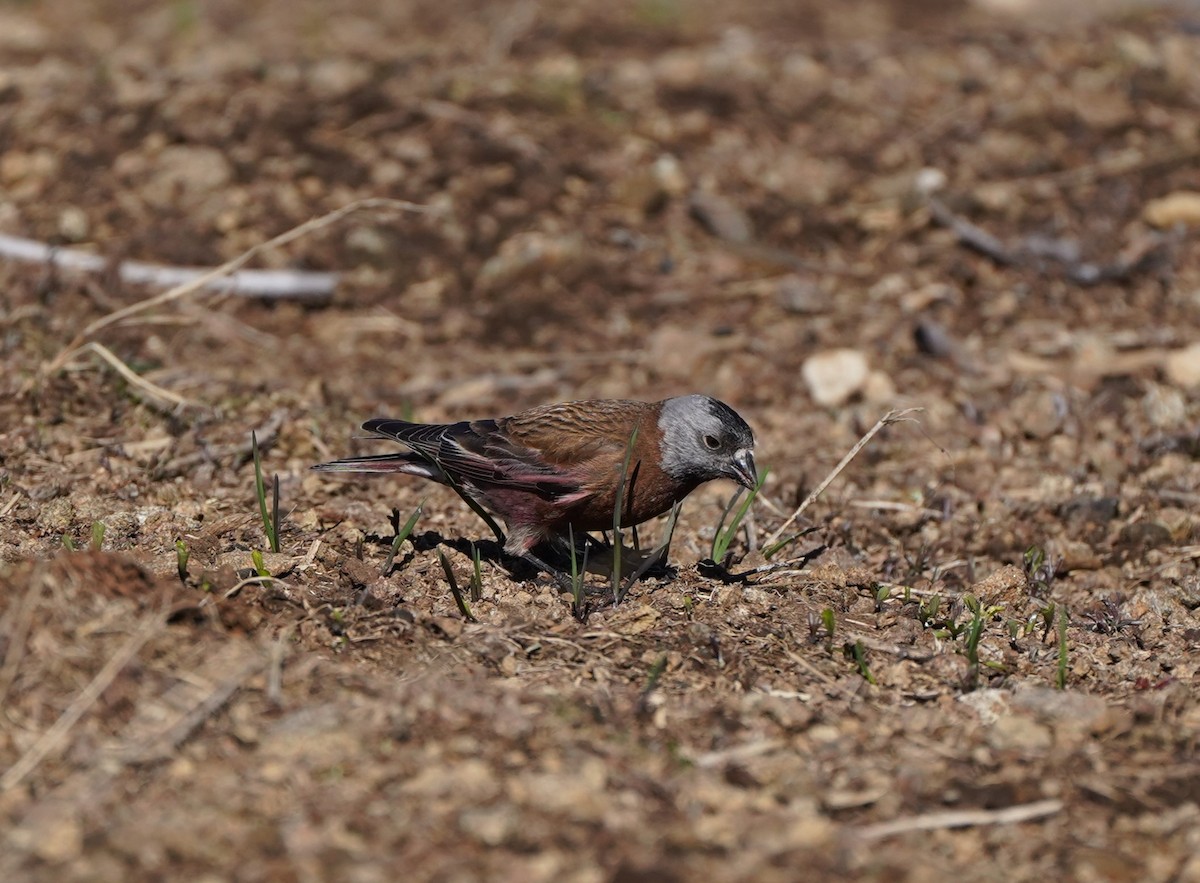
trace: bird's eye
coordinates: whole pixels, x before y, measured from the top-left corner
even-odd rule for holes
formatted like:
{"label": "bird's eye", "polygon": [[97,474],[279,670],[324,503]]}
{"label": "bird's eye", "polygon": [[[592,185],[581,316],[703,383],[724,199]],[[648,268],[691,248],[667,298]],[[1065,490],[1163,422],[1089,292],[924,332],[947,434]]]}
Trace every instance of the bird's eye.
{"label": "bird's eye", "polygon": [[718,438],[712,435],[705,435],[703,438],[703,442],[708,449],[713,450],[717,450],[720,446],[720,442]]}

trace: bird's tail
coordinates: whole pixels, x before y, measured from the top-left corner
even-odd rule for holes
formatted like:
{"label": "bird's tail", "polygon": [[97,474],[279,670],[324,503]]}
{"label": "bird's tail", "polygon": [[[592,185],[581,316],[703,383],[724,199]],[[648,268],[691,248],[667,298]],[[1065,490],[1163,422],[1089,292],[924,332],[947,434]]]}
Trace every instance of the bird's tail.
{"label": "bird's tail", "polygon": [[313,469],[318,471],[352,473],[396,473],[412,475],[444,483],[444,477],[441,471],[417,454],[405,452],[390,454],[341,459],[326,463],[314,465]]}

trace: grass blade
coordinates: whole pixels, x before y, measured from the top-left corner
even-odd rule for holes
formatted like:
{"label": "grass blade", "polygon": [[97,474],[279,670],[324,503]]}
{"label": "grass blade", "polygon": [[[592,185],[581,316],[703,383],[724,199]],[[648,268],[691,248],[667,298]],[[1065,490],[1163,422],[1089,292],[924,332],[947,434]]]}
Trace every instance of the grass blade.
{"label": "grass blade", "polygon": [[254,466],[256,495],[259,506],[260,514],[269,546],[271,552],[280,552],[277,529],[278,503],[278,477],[275,478],[275,520],[273,520],[267,506],[265,482],[263,476],[260,450],[257,442],[256,433],[252,430],[252,454]]}
{"label": "grass blade", "polygon": [[453,597],[460,612],[467,621],[472,622],[477,621],[473,615],[471,609],[459,587],[450,563],[443,551],[439,547],[438,554],[439,560],[450,587]]}
{"label": "grass blade", "polygon": [[577,559],[577,551],[572,526],[568,524],[568,540],[570,544],[571,560],[572,614],[580,623],[585,622],[590,612],[590,605],[585,602],[584,595],[584,578],[587,568],[588,546],[585,541],[582,563],[581,567]]}
{"label": "grass blade", "polygon": [[478,602],[482,597],[482,573],[480,552],[475,544],[471,542],[471,549],[473,565],[473,570],[469,586],[469,594],[472,602]]}
{"label": "grass blade", "polygon": [[621,524],[626,494],[627,475],[630,495],[632,495],[633,485],[636,475],[629,476],[629,469],[634,445],[639,434],[636,425],[630,435],[623,460],[614,506],[613,521],[613,530],[614,534],[611,582],[615,605],[623,599],[621,557],[623,538],[621,530]]}
{"label": "grass blade", "polygon": [[[390,573],[396,556],[403,542],[409,538],[415,526],[423,511],[424,500],[422,501],[411,514],[403,526],[398,528],[380,574],[385,577]],[[398,510],[392,510],[397,524],[398,522]]]}
{"label": "grass blade", "polygon": [[727,528],[722,530],[726,516],[741,493],[741,489],[730,502],[723,515],[714,538],[712,549],[712,560],[718,564],[723,564],[729,548],[749,510],[768,477],[770,471],[769,467],[764,467],[755,487],[744,499]]}
{"label": "grass blade", "polygon": [[177,570],[181,582],[186,584],[188,573],[188,565],[190,554],[189,549],[182,539],[178,539],[175,545],[177,560]]}

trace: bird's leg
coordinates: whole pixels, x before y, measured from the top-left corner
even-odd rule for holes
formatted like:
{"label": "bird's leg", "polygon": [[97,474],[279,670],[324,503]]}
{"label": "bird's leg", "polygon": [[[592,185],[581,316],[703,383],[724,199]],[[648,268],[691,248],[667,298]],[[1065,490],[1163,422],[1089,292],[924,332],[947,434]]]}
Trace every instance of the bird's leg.
{"label": "bird's leg", "polygon": [[518,556],[540,571],[545,573],[552,577],[562,591],[573,592],[574,588],[570,576],[559,569],[554,567],[535,555],[531,551],[527,551]]}

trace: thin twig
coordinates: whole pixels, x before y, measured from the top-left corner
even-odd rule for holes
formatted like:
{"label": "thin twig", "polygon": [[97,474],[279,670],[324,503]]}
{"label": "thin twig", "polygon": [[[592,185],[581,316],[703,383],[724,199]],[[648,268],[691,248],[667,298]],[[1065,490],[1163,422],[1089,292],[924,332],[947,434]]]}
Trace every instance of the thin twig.
{"label": "thin twig", "polygon": [[47,367],[48,372],[58,371],[81,346],[83,342],[100,330],[124,319],[187,296],[205,287],[209,282],[229,275],[238,270],[261,252],[282,246],[337,223],[350,214],[368,210],[384,210],[422,212],[430,211],[428,207],[400,200],[377,198],[356,201],[326,214],[309,220],[267,241],[254,246],[233,259],[179,286],[116,311],[89,323],[77,336]]}
{"label": "thin twig", "polygon": [[116,652],[50,728],[27,750],[23,756],[0,777],[0,794],[9,791],[21,782],[50,754],[58,748],[70,731],[141,649],[161,628],[165,620],[164,614],[156,613],[146,618],[141,625]]}
{"label": "thin twig", "polygon": [[1064,802],[1055,798],[991,810],[962,810],[935,812],[862,827],[856,833],[864,840],[877,840],[908,833],[966,827],[1013,824],[1034,820],[1058,813],[1063,809]]}
{"label": "thin twig", "polygon": [[244,587],[257,584],[265,588],[276,588],[288,591],[292,591],[292,586],[280,579],[272,576],[260,576],[256,575],[242,579],[228,590],[226,592],[223,597],[229,599],[239,594]]}
{"label": "thin twig", "polygon": [[809,506],[817,499],[875,435],[885,426],[906,420],[914,420],[910,415],[924,409],[918,408],[891,410],[882,417],[864,434],[825,478],[804,500],[776,531],[761,544],[765,548],[769,548],[775,544],[784,533]]}

